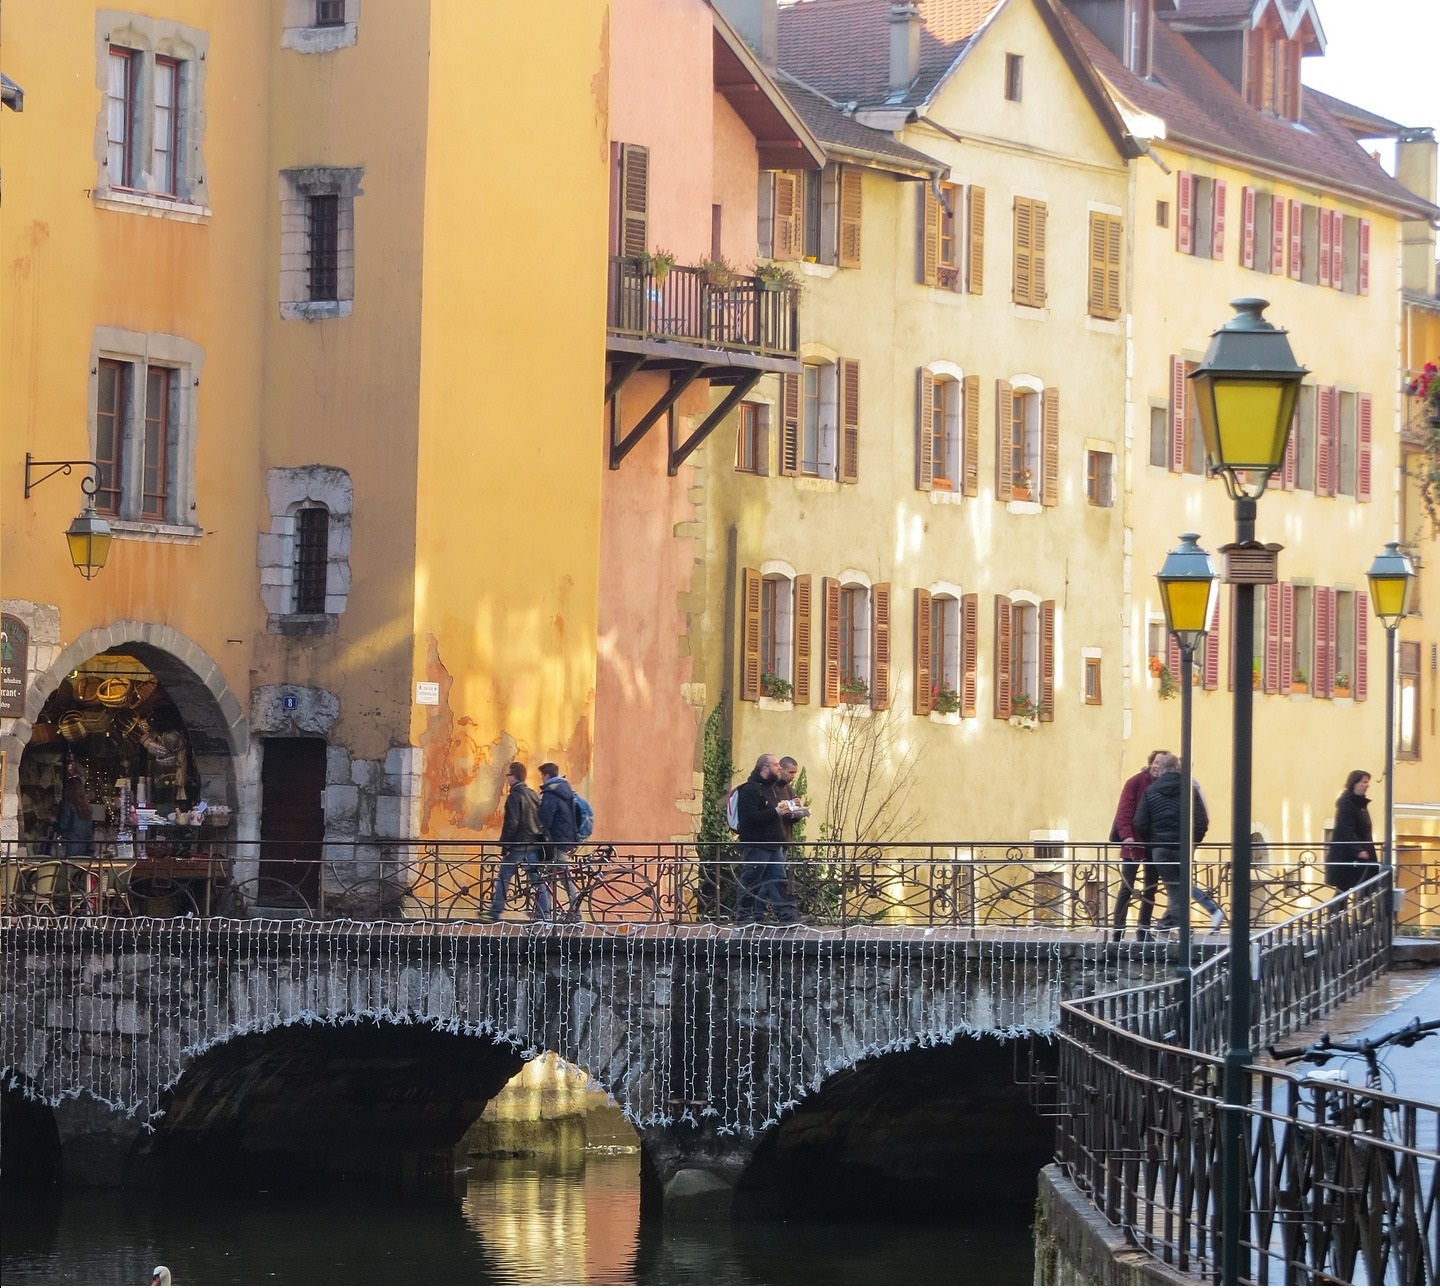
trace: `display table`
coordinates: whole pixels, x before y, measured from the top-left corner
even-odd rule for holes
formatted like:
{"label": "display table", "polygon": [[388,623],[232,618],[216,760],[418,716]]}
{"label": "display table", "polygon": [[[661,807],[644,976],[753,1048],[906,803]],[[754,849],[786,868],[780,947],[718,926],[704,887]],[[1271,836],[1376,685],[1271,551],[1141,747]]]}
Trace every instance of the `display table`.
{"label": "display table", "polygon": [[[135,911],[152,916],[177,916],[188,910],[182,906],[181,889],[197,913],[210,916],[216,886],[228,884],[231,873],[230,859],[223,855],[207,852],[160,854],[147,852],[146,856],[136,860],[130,876],[130,884],[137,907]],[[161,847],[152,845],[150,851]]]}

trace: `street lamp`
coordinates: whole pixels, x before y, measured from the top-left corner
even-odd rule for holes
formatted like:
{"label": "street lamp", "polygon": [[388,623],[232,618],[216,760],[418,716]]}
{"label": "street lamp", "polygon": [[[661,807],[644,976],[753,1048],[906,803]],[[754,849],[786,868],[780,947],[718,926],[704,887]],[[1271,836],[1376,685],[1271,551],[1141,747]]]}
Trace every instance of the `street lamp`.
{"label": "street lamp", "polygon": [[1367,574],[1373,606],[1386,631],[1386,690],[1385,812],[1384,823],[1385,864],[1393,873],[1394,857],[1393,789],[1395,749],[1395,669],[1396,631],[1400,622],[1408,613],[1410,590],[1415,577],[1412,561],[1400,548],[1398,542],[1390,541],[1373,562]]}
{"label": "street lamp", "polygon": [[1224,580],[1234,587],[1233,651],[1234,699],[1234,742],[1232,768],[1232,895],[1229,961],[1229,1040],[1223,1079],[1221,1248],[1223,1284],[1238,1284],[1242,1230],[1241,1188],[1245,1105],[1248,1099],[1245,1071],[1250,1062],[1251,964],[1249,956],[1253,722],[1254,587],[1278,581],[1278,548],[1255,540],[1256,501],[1283,460],[1299,389],[1307,370],[1296,363],[1285,332],[1262,318],[1268,301],[1245,297],[1231,302],[1237,314],[1213,335],[1204,360],[1189,376],[1211,471],[1221,476],[1235,505],[1236,541],[1220,551],[1225,557]]}
{"label": "street lamp", "polygon": [[1190,1044],[1192,1029],[1192,967],[1191,906],[1193,847],[1192,833],[1193,817],[1192,713],[1193,656],[1198,642],[1209,630],[1218,596],[1218,584],[1209,554],[1197,545],[1198,533],[1183,533],[1180,546],[1170,552],[1157,576],[1167,629],[1174,637],[1181,652],[1181,750],[1182,806],[1180,841],[1182,898],[1179,913],[1179,938],[1176,974],[1182,992],[1181,1037],[1187,1048]]}
{"label": "street lamp", "polygon": [[[85,499],[83,509],[72,521],[65,534],[72,562],[86,580],[91,580],[104,567],[112,540],[112,533],[108,522],[98,515],[94,507],[94,499],[99,483],[99,465],[92,460],[36,461],[28,451],[25,456],[24,498],[28,499],[33,489],[57,474],[69,475],[76,465],[88,466],[93,472],[79,480]],[[54,466],[40,478],[32,479],[32,470]]]}

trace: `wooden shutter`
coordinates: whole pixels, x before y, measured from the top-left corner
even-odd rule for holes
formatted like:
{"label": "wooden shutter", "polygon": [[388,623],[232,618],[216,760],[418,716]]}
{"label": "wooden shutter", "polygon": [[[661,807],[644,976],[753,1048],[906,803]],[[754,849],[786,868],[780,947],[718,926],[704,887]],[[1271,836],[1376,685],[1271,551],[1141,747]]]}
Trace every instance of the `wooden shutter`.
{"label": "wooden shutter", "polygon": [[1265,620],[1265,642],[1262,675],[1262,689],[1267,694],[1279,693],[1280,689],[1281,613],[1281,593],[1279,583],[1265,586],[1266,605]]}
{"label": "wooden shutter", "polygon": [[1271,203],[1270,245],[1270,274],[1279,276],[1285,274],[1285,249],[1286,245],[1285,220],[1286,202],[1283,197],[1273,196],[1269,199]]}
{"label": "wooden shutter", "polygon": [[1369,626],[1368,593],[1364,591],[1357,591],[1354,596],[1355,606],[1355,673],[1352,679],[1352,695],[1357,702],[1368,699],[1368,632]]}
{"label": "wooden shutter", "polygon": [[1288,437],[1281,470],[1281,487],[1286,490],[1294,490],[1298,481],[1298,454],[1297,439],[1299,430],[1298,409],[1292,420],[1291,429]]}
{"label": "wooden shutter", "polygon": [[1107,240],[1106,249],[1105,316],[1118,321],[1122,311],[1121,278],[1121,262],[1123,247],[1123,223],[1119,216],[1108,216],[1106,222]]}
{"label": "wooden shutter", "polygon": [[1013,387],[1008,381],[996,380],[997,449],[997,474],[996,479],[997,499],[1004,503],[1010,500],[1013,486],[1012,469],[1012,429],[1011,424]]}
{"label": "wooden shutter", "polygon": [[1165,664],[1176,683],[1181,683],[1182,656],[1180,646],[1173,633],[1166,632],[1166,651]]}
{"label": "wooden shutter", "polygon": [[811,646],[812,630],[812,580],[809,574],[797,576],[794,582],[795,610],[794,633],[794,680],[793,685],[794,701],[796,705],[807,705],[810,701]]}
{"label": "wooden shutter", "polygon": [[1256,214],[1257,192],[1253,187],[1245,186],[1242,191],[1242,235],[1240,253],[1240,261],[1243,267],[1254,269],[1256,260]]}
{"label": "wooden shutter", "polygon": [[774,214],[772,258],[779,260],[793,260],[799,257],[803,243],[803,209],[800,194],[802,177],[796,172],[775,172],[774,177]]}
{"label": "wooden shutter", "polygon": [[839,375],[841,407],[840,411],[841,433],[839,481],[847,483],[858,482],[858,452],[860,373],[860,364],[858,360],[841,358],[839,362]]}
{"label": "wooden shutter", "polygon": [[938,284],[938,277],[941,207],[930,184],[922,184],[920,200],[919,258],[920,280],[923,285],[934,286]]}
{"label": "wooden shutter", "polygon": [[1318,285],[1329,288],[1331,280],[1332,212],[1321,207],[1318,213],[1318,230],[1319,252]]}
{"label": "wooden shutter", "polygon": [[1211,691],[1218,689],[1220,662],[1219,596],[1217,596],[1213,607],[1208,630],[1204,642],[1201,675],[1201,685],[1204,690]]}
{"label": "wooden shutter", "polygon": [[1185,363],[1182,357],[1172,356],[1170,362],[1170,445],[1169,468],[1171,472],[1184,472],[1186,465],[1186,402],[1187,388]]}
{"label": "wooden shutter", "polygon": [[1048,386],[1041,395],[1042,448],[1041,457],[1041,500],[1045,506],[1057,506],[1059,498],[1058,484],[1059,462],[1059,398],[1058,389]]}
{"label": "wooden shutter", "polygon": [[926,715],[933,709],[933,689],[937,682],[932,672],[931,657],[932,596],[928,591],[918,588],[915,591],[915,681],[914,710],[917,715]]}
{"label": "wooden shutter", "polygon": [[978,594],[964,594],[960,600],[960,698],[961,702],[960,713],[963,718],[974,718],[977,713],[978,689]]}
{"label": "wooden shutter", "polygon": [[1361,296],[1369,294],[1370,259],[1370,243],[1371,223],[1369,219],[1361,218],[1359,222],[1358,241],[1357,291]]}
{"label": "wooden shutter", "polygon": [[742,573],[742,662],[740,686],[742,701],[755,701],[760,697],[761,653],[761,614],[762,576],[756,569],[743,568]]}
{"label": "wooden shutter", "polygon": [[782,374],[781,385],[781,415],[779,461],[779,473],[783,476],[794,476],[799,474],[800,432],[800,375],[796,373]]}
{"label": "wooden shutter", "polygon": [[1195,176],[1189,172],[1179,171],[1177,175],[1177,203],[1176,250],[1184,254],[1193,254],[1195,249]]}
{"label": "wooden shutter", "polygon": [[1039,606],[1039,646],[1040,650],[1039,717],[1040,722],[1053,722],[1055,706],[1054,696],[1055,652],[1055,601],[1046,599]]}
{"label": "wooden shutter", "polygon": [[1016,304],[1031,305],[1033,290],[1033,259],[1032,252],[1033,222],[1033,204],[1028,198],[1016,197],[1014,201],[1014,227],[1012,273],[1012,298]]}
{"label": "wooden shutter", "polygon": [[1373,400],[1370,394],[1359,394],[1357,400],[1357,453],[1356,498],[1358,502],[1370,502],[1372,494],[1372,449],[1373,427]]}
{"label": "wooden shutter", "polygon": [[1122,221],[1116,216],[1091,212],[1089,231],[1088,311],[1092,316],[1113,320],[1119,318],[1121,310],[1120,287],[1120,263],[1122,244]]}
{"label": "wooden shutter", "polygon": [[643,256],[648,251],[648,186],[649,152],[646,146],[632,144],[620,144],[621,239],[621,254],[625,256]]}
{"label": "wooden shutter", "polygon": [[822,641],[822,706],[837,706],[839,701],[840,609],[840,583],[834,578],[824,577],[822,582],[823,616]]}
{"label": "wooden shutter", "polygon": [[1011,668],[1011,601],[1007,596],[995,595],[994,705],[994,717],[1007,720],[1012,713],[1010,682]]}
{"label": "wooden shutter", "polygon": [[1293,669],[1294,645],[1294,587],[1291,582],[1280,583],[1279,676],[1278,686],[1280,694],[1288,693],[1294,678]]}
{"label": "wooden shutter", "polygon": [[917,413],[917,489],[930,491],[933,486],[933,452],[934,376],[928,369],[921,367],[918,374]]}
{"label": "wooden shutter", "polygon": [[860,267],[861,259],[862,171],[855,166],[845,166],[840,169],[839,190],[839,237],[838,262],[840,267]]}
{"label": "wooden shutter", "polygon": [[962,384],[964,404],[962,409],[964,430],[963,435],[963,459],[961,467],[963,496],[978,497],[979,417],[979,399],[980,381],[978,375],[965,376]]}
{"label": "wooden shutter", "polygon": [[1105,306],[1106,295],[1105,284],[1107,262],[1106,255],[1107,245],[1106,216],[1092,211],[1089,216],[1088,267],[1088,292],[1087,309],[1090,315],[1097,317],[1106,317]]}
{"label": "wooden shutter", "polygon": [[1227,186],[1225,181],[1217,178],[1213,181],[1212,196],[1212,221],[1210,257],[1215,260],[1223,259],[1226,215],[1226,196]]}
{"label": "wooden shutter", "polygon": [[984,286],[985,204],[985,189],[971,185],[967,190],[967,289],[970,294],[983,294]]}
{"label": "wooden shutter", "polygon": [[1332,479],[1332,467],[1336,464],[1332,441],[1335,419],[1331,396],[1333,390],[1329,387],[1319,387],[1316,392],[1317,413],[1316,436],[1316,464],[1315,495],[1320,496],[1335,496],[1335,488]]}
{"label": "wooden shutter", "polygon": [[1289,252],[1288,277],[1294,280],[1300,280],[1302,275],[1303,239],[1303,208],[1301,203],[1291,200],[1289,204]]}
{"label": "wooden shutter", "polygon": [[1048,213],[1046,204],[1038,201],[1032,203],[1033,213],[1032,250],[1032,303],[1035,308],[1043,307],[1047,299],[1046,260],[1047,240],[1047,225]]}
{"label": "wooden shutter", "polygon": [[887,710],[891,702],[891,666],[890,643],[891,619],[891,588],[889,583],[877,583],[871,587],[872,625],[872,672],[870,690],[870,704],[873,710]]}
{"label": "wooden shutter", "polygon": [[1327,587],[1315,587],[1313,594],[1314,616],[1314,661],[1310,692],[1317,697],[1333,697],[1336,648],[1336,617],[1337,599],[1335,589]]}
{"label": "wooden shutter", "polygon": [[1345,256],[1344,252],[1345,236],[1345,216],[1338,211],[1332,213],[1331,276],[1331,285],[1334,289],[1343,290],[1345,283]]}

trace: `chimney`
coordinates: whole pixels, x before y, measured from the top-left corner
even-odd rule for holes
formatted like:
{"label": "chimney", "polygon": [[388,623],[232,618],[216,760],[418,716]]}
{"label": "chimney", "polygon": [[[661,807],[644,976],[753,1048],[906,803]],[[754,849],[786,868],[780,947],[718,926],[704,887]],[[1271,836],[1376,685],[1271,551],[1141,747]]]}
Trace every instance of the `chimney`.
{"label": "chimney", "polygon": [[777,0],[714,0],[715,6],[742,37],[756,55],[764,68],[772,72],[776,69],[778,53],[777,18]]}
{"label": "chimney", "polygon": [[890,25],[890,69],[889,84],[892,91],[907,90],[918,74],[920,57],[921,17],[917,4],[908,1],[892,5],[888,17]]}
{"label": "chimney", "polygon": [[[1399,134],[1396,145],[1395,178],[1410,191],[1433,204],[1437,196],[1437,144],[1434,130],[1419,127]],[[1436,247],[1434,230],[1427,221],[1406,221],[1401,228],[1402,289],[1421,294],[1430,294],[1436,289],[1435,264]]]}

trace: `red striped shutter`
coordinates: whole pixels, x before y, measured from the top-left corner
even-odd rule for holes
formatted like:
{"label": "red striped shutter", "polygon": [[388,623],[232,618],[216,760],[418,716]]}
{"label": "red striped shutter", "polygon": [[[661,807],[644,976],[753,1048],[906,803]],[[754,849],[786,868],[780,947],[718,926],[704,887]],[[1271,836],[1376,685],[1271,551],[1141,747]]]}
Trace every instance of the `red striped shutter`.
{"label": "red striped shutter", "polygon": [[1212,691],[1218,688],[1220,661],[1219,597],[1217,595],[1209,624],[1209,629],[1204,641],[1201,682],[1203,690]]}
{"label": "red striped shutter", "polygon": [[1357,290],[1359,295],[1369,295],[1370,259],[1370,237],[1371,225],[1370,220],[1362,218],[1359,223],[1358,243],[1359,247],[1359,258],[1357,274]]}
{"label": "red striped shutter", "polygon": [[1287,442],[1281,473],[1281,485],[1286,490],[1294,490],[1298,481],[1298,454],[1297,439],[1299,430],[1298,411],[1292,419],[1291,430]]}
{"label": "red striped shutter", "polygon": [[1319,212],[1318,225],[1319,254],[1318,285],[1328,288],[1331,284],[1332,212],[1321,207]]}
{"label": "red striped shutter", "polygon": [[1333,662],[1335,654],[1335,592],[1332,588],[1316,586],[1313,593],[1314,617],[1314,654],[1313,673],[1311,677],[1311,693],[1317,697],[1333,697]]}
{"label": "red striped shutter", "polygon": [[1223,259],[1225,228],[1226,206],[1226,181],[1217,178],[1213,183],[1212,226],[1210,257],[1215,260]]}
{"label": "red striped shutter", "polygon": [[1171,472],[1184,472],[1186,463],[1185,438],[1186,403],[1186,380],[1185,363],[1182,357],[1171,356],[1170,455],[1169,467]]}
{"label": "red striped shutter", "polygon": [[1181,682],[1182,660],[1180,647],[1175,637],[1172,633],[1167,632],[1166,666],[1177,684]]}
{"label": "red striped shutter", "polygon": [[1253,187],[1245,186],[1242,191],[1242,234],[1240,260],[1243,267],[1254,269],[1255,264],[1256,248],[1256,209],[1257,193]]}
{"label": "red striped shutter", "polygon": [[1189,172],[1179,171],[1177,175],[1177,235],[1176,250],[1184,254],[1193,254],[1195,237],[1195,176]]}
{"label": "red striped shutter", "polygon": [[1345,284],[1345,257],[1344,253],[1345,233],[1345,216],[1339,212],[1334,212],[1332,216],[1331,275],[1332,288],[1343,291]]}
{"label": "red striped shutter", "polygon": [[1300,280],[1302,275],[1303,237],[1303,208],[1301,203],[1291,200],[1289,204],[1289,253],[1288,276],[1294,280]]}
{"label": "red striped shutter", "polygon": [[1280,662],[1279,690],[1282,694],[1288,692],[1293,681],[1294,627],[1294,587],[1292,583],[1287,582],[1280,585],[1280,629],[1279,634]]}
{"label": "red striped shutter", "polygon": [[1334,407],[1331,396],[1334,391],[1331,387],[1320,387],[1317,391],[1316,462],[1315,492],[1317,496],[1335,496],[1333,472],[1338,463],[1332,440],[1335,424]]}
{"label": "red striped shutter", "polygon": [[1372,448],[1373,400],[1370,394],[1359,394],[1357,401],[1358,430],[1357,435],[1358,454],[1357,473],[1357,502],[1370,502],[1372,494]]}
{"label": "red striped shutter", "polygon": [[1362,701],[1368,699],[1368,632],[1369,624],[1368,593],[1364,591],[1357,591],[1354,598],[1355,604],[1355,674],[1352,678],[1352,693],[1355,700]]}
{"label": "red striped shutter", "polygon": [[1262,688],[1265,693],[1273,694],[1280,692],[1281,612],[1281,587],[1277,583],[1266,586],[1265,643],[1262,677]]}
{"label": "red striped shutter", "polygon": [[1270,273],[1277,276],[1285,274],[1285,249],[1286,245],[1285,224],[1286,201],[1283,197],[1270,197],[1271,205]]}

